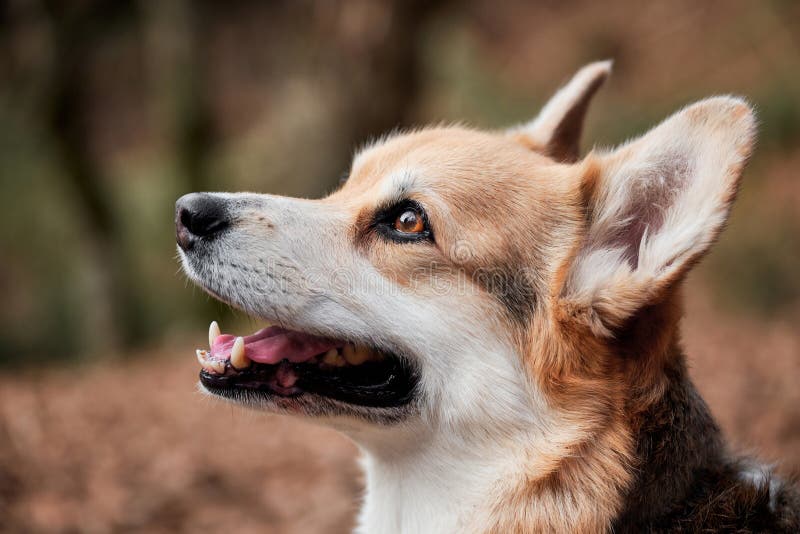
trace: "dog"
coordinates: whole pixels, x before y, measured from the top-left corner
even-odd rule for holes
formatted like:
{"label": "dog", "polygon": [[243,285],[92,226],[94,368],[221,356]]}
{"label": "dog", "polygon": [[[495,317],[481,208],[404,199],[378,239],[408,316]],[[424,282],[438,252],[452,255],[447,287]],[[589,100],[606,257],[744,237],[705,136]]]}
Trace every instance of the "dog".
{"label": "dog", "polygon": [[534,120],[503,131],[484,132],[461,126],[438,126],[384,136],[356,153],[344,185],[324,199],[312,200],[248,193],[191,193],[176,201],[176,229],[179,255],[187,276],[215,297],[273,325],[247,337],[223,334],[211,323],[208,349],[197,350],[202,391],[247,407],[308,418],[343,432],[360,446],[367,487],[356,530],[361,533],[736,531],[800,532],[800,497],[794,483],[775,476],[772,467],[730,454],[707,407],[690,381],[679,337],[682,281],[722,231],[755,140],[756,122],[751,106],[740,97],[716,96],[685,107],[642,136],[611,150],[595,150],[580,158],[579,141],[589,101],[610,74],[610,61],[584,66],[548,101]]}

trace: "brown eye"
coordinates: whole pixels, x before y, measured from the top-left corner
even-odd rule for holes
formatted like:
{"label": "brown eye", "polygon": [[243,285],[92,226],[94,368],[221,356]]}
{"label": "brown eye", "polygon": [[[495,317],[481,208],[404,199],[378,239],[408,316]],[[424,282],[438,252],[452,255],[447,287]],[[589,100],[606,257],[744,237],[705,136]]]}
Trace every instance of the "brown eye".
{"label": "brown eye", "polygon": [[422,233],[425,229],[424,221],[421,213],[415,209],[407,209],[400,214],[394,221],[394,229],[400,232],[410,234],[417,234]]}
{"label": "brown eye", "polygon": [[412,243],[435,242],[426,213],[421,205],[413,200],[405,200],[386,207],[376,213],[372,228],[386,239],[399,243]]}

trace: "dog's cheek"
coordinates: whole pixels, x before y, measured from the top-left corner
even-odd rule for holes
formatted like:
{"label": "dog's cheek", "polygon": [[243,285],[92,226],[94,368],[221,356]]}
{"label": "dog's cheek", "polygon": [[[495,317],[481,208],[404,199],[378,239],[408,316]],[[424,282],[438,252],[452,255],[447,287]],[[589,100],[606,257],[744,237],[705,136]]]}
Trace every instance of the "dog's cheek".
{"label": "dog's cheek", "polygon": [[369,248],[369,259],[376,271],[389,282],[396,284],[402,288],[424,293],[439,282],[454,278],[457,273],[433,245],[426,243],[389,243],[376,236],[371,241]]}

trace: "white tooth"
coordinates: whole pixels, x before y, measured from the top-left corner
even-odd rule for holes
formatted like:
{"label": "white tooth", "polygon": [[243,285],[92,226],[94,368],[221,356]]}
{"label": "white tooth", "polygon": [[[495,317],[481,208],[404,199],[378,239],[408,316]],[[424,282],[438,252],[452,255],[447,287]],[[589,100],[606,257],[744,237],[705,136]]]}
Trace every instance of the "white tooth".
{"label": "white tooth", "polygon": [[352,365],[360,365],[370,359],[371,353],[370,349],[364,346],[355,346],[353,349],[352,345],[346,345],[344,352],[344,356],[348,363]]}
{"label": "white tooth", "polygon": [[206,370],[210,372],[214,372],[217,374],[225,374],[225,362],[217,360],[207,360],[208,367],[205,367]]}
{"label": "white tooth", "polygon": [[224,374],[224,366],[221,367],[219,364],[220,362],[210,360],[206,360],[202,365],[203,369],[210,373],[215,374]]}
{"label": "white tooth", "polygon": [[209,328],[209,335],[208,333],[209,341],[209,347],[212,347],[215,340],[221,333],[220,327],[216,321],[212,321]]}
{"label": "white tooth", "polygon": [[207,358],[208,354],[208,351],[200,349],[196,350],[197,360],[205,370],[211,373],[221,374],[225,374],[225,361],[213,360]]}
{"label": "white tooth", "polygon": [[230,360],[231,364],[235,369],[240,370],[247,368],[250,365],[251,361],[245,354],[245,345],[243,337],[237,337],[232,348]]}

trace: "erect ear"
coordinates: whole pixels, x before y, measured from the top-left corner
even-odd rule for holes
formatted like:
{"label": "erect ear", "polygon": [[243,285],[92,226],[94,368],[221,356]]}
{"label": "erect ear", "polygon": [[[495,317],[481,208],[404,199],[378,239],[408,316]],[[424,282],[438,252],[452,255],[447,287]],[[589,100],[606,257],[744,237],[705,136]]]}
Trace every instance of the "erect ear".
{"label": "erect ear", "polygon": [[562,162],[573,162],[579,158],[579,145],[585,116],[591,99],[610,74],[612,62],[608,60],[589,64],[580,69],[565,86],[560,89],[546,104],[535,119],[510,131],[521,141],[533,149]]}
{"label": "erect ear", "polygon": [[659,300],[710,247],[726,222],[744,165],[751,152],[755,137],[754,111],[743,100],[733,97],[714,97],[696,103],[680,111],[640,138],[605,154],[591,154],[577,167],[582,171],[581,194],[587,219],[585,237],[562,270],[556,293],[561,319],[581,319],[598,335],[609,336],[638,310]]}

